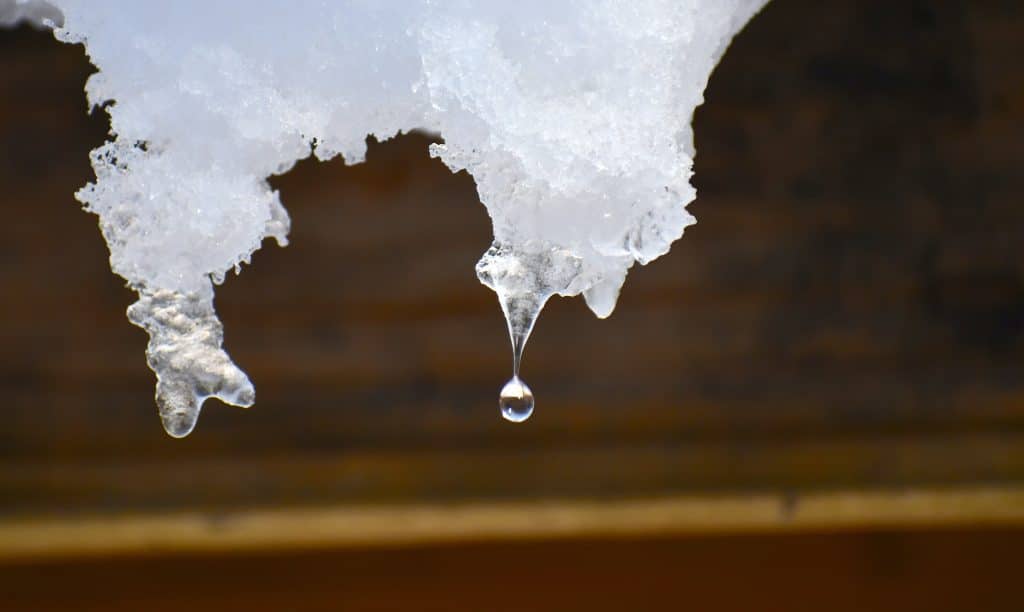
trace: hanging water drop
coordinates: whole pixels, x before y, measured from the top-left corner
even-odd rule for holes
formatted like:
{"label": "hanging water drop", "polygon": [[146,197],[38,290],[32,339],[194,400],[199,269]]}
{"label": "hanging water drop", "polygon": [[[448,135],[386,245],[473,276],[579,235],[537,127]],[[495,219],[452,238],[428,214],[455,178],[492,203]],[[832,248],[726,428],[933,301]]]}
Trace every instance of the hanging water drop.
{"label": "hanging water drop", "polygon": [[513,375],[501,390],[498,403],[503,417],[512,422],[522,422],[530,417],[534,409],[534,397],[532,392],[519,376],[523,352],[540,312],[550,297],[555,294],[574,295],[580,292],[576,284],[582,276],[582,260],[567,250],[549,247],[520,250],[496,241],[478,263],[476,269],[479,280],[496,293],[507,322],[513,353]]}
{"label": "hanging water drop", "polygon": [[525,346],[540,311],[547,297],[534,294],[524,295],[503,295],[499,297],[508,324],[513,353],[513,376],[502,388],[499,398],[499,406],[502,416],[508,421],[518,423],[525,421],[532,415],[535,403],[534,396],[530,388],[519,376],[520,367]]}
{"label": "hanging water drop", "polygon": [[534,408],[534,396],[529,387],[518,376],[514,376],[502,388],[499,399],[499,405],[502,415],[506,420],[516,423],[523,422],[531,416]]}

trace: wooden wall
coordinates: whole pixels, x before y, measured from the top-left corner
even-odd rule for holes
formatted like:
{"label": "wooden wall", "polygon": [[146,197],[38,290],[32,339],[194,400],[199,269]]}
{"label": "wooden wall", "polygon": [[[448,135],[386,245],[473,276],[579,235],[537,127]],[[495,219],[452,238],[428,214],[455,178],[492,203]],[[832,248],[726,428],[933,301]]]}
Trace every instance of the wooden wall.
{"label": "wooden wall", "polygon": [[370,147],[367,163],[356,167],[307,160],[274,181],[293,217],[291,247],[266,246],[239,277],[232,276],[217,293],[228,349],[257,385],[257,405],[246,412],[210,401],[191,437],[174,441],[162,432],[152,398],[154,377],[144,364],[145,334],[123,318],[132,295],[110,271],[95,219],[79,210],[72,193],[91,178],[86,153],[105,139],[105,115],[86,115],[82,85],[90,69],[82,51],[25,28],[0,33],[0,198],[8,212],[0,247],[0,519],[354,503],[408,504],[465,500],[620,499],[725,492],[779,492],[797,497],[808,491],[1021,486],[1024,482],[1024,172],[1024,10],[1017,1],[775,0],[738,38],[715,73],[696,121],[698,199],[690,208],[700,221],[666,256],[631,273],[614,316],[599,322],[579,300],[554,300],[543,313],[527,351],[523,372],[539,398],[532,420],[516,427],[499,419],[495,398],[511,367],[506,332],[495,298],[474,277],[473,264],[490,242],[489,222],[469,176],[453,174],[426,155],[427,138],[413,134]]}

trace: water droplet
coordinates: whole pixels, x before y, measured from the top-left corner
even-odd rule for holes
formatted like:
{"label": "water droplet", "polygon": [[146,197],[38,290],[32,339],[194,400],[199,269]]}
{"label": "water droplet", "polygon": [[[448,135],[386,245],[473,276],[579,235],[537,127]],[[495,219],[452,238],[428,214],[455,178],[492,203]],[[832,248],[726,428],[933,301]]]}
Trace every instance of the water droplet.
{"label": "water droplet", "polygon": [[535,403],[533,394],[529,387],[517,376],[513,376],[500,391],[499,405],[502,415],[506,420],[517,423],[525,421],[532,415]]}
{"label": "water droplet", "polygon": [[512,295],[499,295],[499,299],[508,324],[513,353],[513,376],[502,388],[499,399],[499,406],[503,417],[508,421],[517,423],[525,421],[532,415],[535,403],[532,391],[519,377],[520,367],[525,346],[540,311],[548,297],[534,294]]}

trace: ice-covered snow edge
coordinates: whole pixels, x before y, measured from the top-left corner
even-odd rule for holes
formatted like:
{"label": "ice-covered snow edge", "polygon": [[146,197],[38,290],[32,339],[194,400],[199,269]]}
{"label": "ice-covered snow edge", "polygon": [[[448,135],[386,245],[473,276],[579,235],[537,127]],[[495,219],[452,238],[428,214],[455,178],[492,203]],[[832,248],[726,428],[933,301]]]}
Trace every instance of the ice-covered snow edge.
{"label": "ice-covered snow edge", "polygon": [[[91,154],[97,180],[77,193],[88,210],[97,214],[111,253],[111,267],[141,293],[129,317],[150,332],[149,363],[157,373],[160,414],[191,415],[167,430],[180,436],[180,422],[194,422],[203,399],[211,394],[240,405],[252,403],[251,384],[223,352],[211,285],[245,261],[267,236],[285,242],[289,217],[266,181],[312,151],[322,160],[342,154],[348,164],[362,161],[367,133],[381,140],[415,127],[441,133],[445,140],[430,150],[453,170],[469,171],[494,224],[494,245],[477,264],[479,279],[497,292],[504,308],[528,294],[540,306],[551,295],[583,295],[597,316],[610,315],[629,267],[660,257],[694,220],[684,208],[695,196],[690,180],[694,151],[690,121],[714,66],[733,36],[767,0],[603,0],[434,3],[424,0],[249,2],[244,13],[229,0],[142,4],[128,0],[54,0],[65,20],[54,32],[65,42],[82,42],[99,72],[87,82],[88,101],[110,113],[112,140]],[[5,1],[23,13],[35,3]],[[192,400],[180,391],[191,384]]]}

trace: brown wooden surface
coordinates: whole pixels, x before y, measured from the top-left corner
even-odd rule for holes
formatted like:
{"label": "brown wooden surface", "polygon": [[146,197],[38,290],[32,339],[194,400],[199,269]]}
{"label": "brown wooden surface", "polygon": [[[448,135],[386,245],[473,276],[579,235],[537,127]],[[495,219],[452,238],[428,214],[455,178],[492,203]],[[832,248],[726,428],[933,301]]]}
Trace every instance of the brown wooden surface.
{"label": "brown wooden surface", "polygon": [[717,534],[746,535],[858,532],[904,529],[1020,528],[1024,521],[1024,489],[972,487],[952,490],[862,491],[794,494],[750,494],[662,498],[579,500],[526,500],[515,502],[471,502],[384,504],[348,504],[268,509],[241,508],[170,513],[111,513],[105,516],[7,519],[0,521],[0,564],[69,559],[90,563],[102,558],[232,553],[289,554],[296,550],[351,550],[463,544],[470,542],[513,542],[525,539],[664,538]]}
{"label": "brown wooden surface", "polygon": [[316,610],[445,611],[629,611],[853,612],[876,611],[923,612],[1018,612],[1021,608],[1018,560],[1024,541],[1021,531],[959,531],[944,533],[919,532],[828,535],[690,538],[679,540],[591,540],[560,542],[530,542],[330,553],[158,558],[0,567],[0,593],[3,609],[13,612],[53,610],[159,612],[245,610],[249,611]]}
{"label": "brown wooden surface", "polygon": [[105,116],[87,116],[81,87],[90,69],[81,51],[26,29],[0,33],[0,194],[9,213],[0,247],[0,400],[0,517],[22,518],[342,503],[425,503],[456,500],[611,499],[694,493],[1019,485],[1024,482],[1024,206],[1024,77],[1024,10],[1015,2],[774,1],[737,40],[715,74],[696,120],[698,201],[690,208],[700,220],[666,257],[631,273],[617,311],[608,321],[593,319],[580,300],[555,300],[545,309],[527,351],[523,372],[539,398],[535,418],[517,427],[498,418],[495,395],[511,369],[504,324],[493,295],[475,280],[472,265],[489,244],[490,226],[468,175],[453,175],[426,155],[427,138],[415,134],[372,147],[362,166],[306,161],[275,181],[293,218],[292,244],[283,250],[268,244],[239,277],[231,277],[217,294],[228,350],[256,383],[258,404],[247,412],[209,402],[192,437],[173,441],[160,430],[144,359],[145,335],[123,318],[132,296],[110,272],[94,218],[80,211],[71,193],[90,178],[86,152],[104,140]]}

